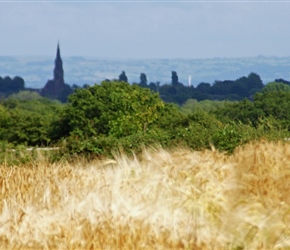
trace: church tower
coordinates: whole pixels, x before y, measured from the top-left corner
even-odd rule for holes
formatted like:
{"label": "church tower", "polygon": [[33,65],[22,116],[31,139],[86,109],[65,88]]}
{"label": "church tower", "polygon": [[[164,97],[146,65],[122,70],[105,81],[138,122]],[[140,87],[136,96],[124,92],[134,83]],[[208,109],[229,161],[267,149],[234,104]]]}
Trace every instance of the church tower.
{"label": "church tower", "polygon": [[72,93],[72,90],[68,84],[65,84],[64,79],[64,73],[62,60],[60,55],[60,51],[59,42],[57,45],[57,49],[55,61],[55,66],[53,72],[53,78],[52,80],[48,80],[44,87],[40,92],[41,94],[42,95],[51,99],[57,99],[63,102],[65,102],[67,98],[68,95]]}
{"label": "church tower", "polygon": [[58,42],[57,49],[56,57],[55,61],[54,76],[54,81],[56,81],[60,83],[63,83],[64,85],[64,73],[63,69],[62,60],[60,54],[60,49],[59,44]]}

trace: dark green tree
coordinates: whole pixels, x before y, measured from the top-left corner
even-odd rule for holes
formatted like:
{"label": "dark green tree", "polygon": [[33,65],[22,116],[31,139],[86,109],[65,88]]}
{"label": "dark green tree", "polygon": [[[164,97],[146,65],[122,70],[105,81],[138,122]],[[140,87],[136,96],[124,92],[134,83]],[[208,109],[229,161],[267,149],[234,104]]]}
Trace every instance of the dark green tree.
{"label": "dark green tree", "polygon": [[173,82],[171,82],[173,86],[177,86],[179,84],[177,72],[175,71],[170,72],[172,73],[172,78],[171,76],[172,81]]}
{"label": "dark green tree", "polygon": [[277,79],[275,79],[274,82],[284,83],[285,84],[290,85],[290,82],[281,78]]}
{"label": "dark green tree", "polygon": [[0,92],[6,96],[11,95],[9,94],[17,93],[25,89],[25,85],[24,81],[21,77],[17,76],[12,79],[8,76],[5,77],[0,79]]}
{"label": "dark green tree", "polygon": [[12,83],[13,86],[12,87],[15,92],[18,92],[25,89],[25,84],[23,78],[22,78],[18,76],[17,76],[13,78]]}
{"label": "dark green tree", "polygon": [[128,79],[126,75],[125,71],[121,71],[123,72],[119,75],[119,81],[128,82]]}
{"label": "dark green tree", "polygon": [[201,93],[205,93],[205,94],[209,93],[211,86],[209,83],[206,83],[202,82],[198,84],[196,88],[196,90],[200,91]]}
{"label": "dark green tree", "polygon": [[142,87],[147,87],[148,86],[147,83],[147,77],[145,73],[141,73],[140,76],[140,81],[139,85]]}
{"label": "dark green tree", "polygon": [[158,92],[158,86],[157,88],[158,82],[154,83],[155,82],[150,82],[149,87],[149,89],[155,92]]}
{"label": "dark green tree", "polygon": [[264,86],[260,77],[258,74],[251,72],[248,76],[248,85],[247,87],[249,91],[252,90],[260,91]]}

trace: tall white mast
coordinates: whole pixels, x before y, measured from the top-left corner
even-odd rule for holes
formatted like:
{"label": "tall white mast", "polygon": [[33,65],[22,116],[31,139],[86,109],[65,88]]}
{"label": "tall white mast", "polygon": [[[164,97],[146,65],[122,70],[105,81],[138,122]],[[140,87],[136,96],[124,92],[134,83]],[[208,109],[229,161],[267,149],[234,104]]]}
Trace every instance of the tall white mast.
{"label": "tall white mast", "polygon": [[188,78],[188,87],[191,87],[191,75],[189,75]]}

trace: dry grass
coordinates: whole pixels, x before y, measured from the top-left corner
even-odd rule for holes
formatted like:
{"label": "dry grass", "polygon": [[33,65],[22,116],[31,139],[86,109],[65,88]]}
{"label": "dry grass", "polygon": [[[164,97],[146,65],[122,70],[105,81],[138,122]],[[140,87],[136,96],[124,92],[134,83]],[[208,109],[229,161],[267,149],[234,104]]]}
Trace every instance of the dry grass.
{"label": "dry grass", "polygon": [[182,249],[270,249],[290,247],[290,194],[290,144],[261,142],[247,145],[237,150],[232,157],[214,151],[194,152],[184,149],[177,149],[171,152],[162,150],[144,152],[140,160],[130,159],[123,155],[117,156],[115,160],[107,160],[97,161],[86,164],[79,162],[73,165],[65,164],[48,165],[44,160],[31,167],[0,167],[0,249],[7,249]]}

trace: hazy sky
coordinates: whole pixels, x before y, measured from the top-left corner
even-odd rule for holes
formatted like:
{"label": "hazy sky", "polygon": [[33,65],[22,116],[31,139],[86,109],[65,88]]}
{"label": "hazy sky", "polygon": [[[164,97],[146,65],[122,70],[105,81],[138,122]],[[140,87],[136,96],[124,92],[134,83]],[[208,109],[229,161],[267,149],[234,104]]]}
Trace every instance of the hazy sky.
{"label": "hazy sky", "polygon": [[0,1],[0,55],[55,55],[56,45],[60,40],[62,56],[95,56],[103,58],[198,58],[221,57],[241,57],[262,55],[267,56],[290,56],[290,1],[205,1],[73,1],[11,1]]}

